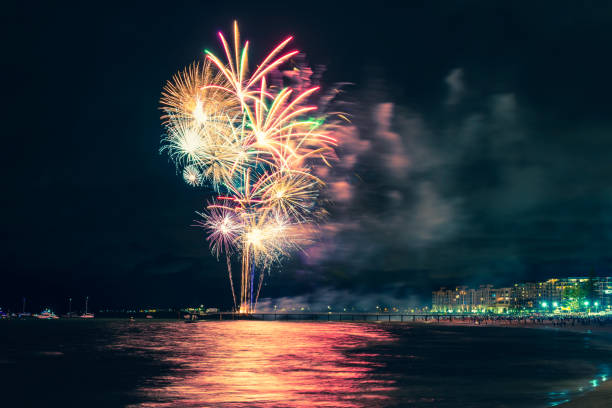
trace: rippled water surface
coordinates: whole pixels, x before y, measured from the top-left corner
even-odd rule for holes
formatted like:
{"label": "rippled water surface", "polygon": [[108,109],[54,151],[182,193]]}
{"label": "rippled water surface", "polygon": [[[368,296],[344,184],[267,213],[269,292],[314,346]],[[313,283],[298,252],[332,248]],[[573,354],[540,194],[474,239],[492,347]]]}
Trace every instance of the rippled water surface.
{"label": "rippled water surface", "polygon": [[608,380],[612,363],[612,350],[608,339],[588,334],[518,328],[415,326],[395,324],[303,322],[213,321],[190,324],[174,321],[142,321],[130,322],[118,320],[60,321],[22,321],[0,322],[0,369],[4,378],[0,401],[11,402],[16,406],[243,407],[536,407],[555,406]]}

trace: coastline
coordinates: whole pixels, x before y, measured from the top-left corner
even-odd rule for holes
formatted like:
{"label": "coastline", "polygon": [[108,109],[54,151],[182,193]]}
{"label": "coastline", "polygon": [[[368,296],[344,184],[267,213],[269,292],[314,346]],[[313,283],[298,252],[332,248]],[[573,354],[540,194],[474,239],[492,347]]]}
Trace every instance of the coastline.
{"label": "coastline", "polygon": [[606,381],[594,389],[586,392],[573,400],[558,405],[559,407],[566,408],[601,408],[612,404],[612,381]]}
{"label": "coastline", "polygon": [[548,323],[522,324],[510,323],[506,321],[490,321],[486,323],[476,324],[471,321],[454,320],[454,321],[409,322],[406,324],[423,324],[428,325],[451,326],[484,327],[517,328],[522,328],[548,330],[555,330],[589,334],[599,334],[612,336],[612,326],[606,325],[607,326],[592,325],[594,324],[584,325],[581,324],[573,326],[557,326]]}

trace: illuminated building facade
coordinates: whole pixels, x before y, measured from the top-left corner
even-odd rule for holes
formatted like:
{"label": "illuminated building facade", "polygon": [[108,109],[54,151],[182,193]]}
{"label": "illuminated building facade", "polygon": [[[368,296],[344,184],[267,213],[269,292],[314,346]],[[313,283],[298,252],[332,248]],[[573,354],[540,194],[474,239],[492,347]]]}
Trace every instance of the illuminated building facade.
{"label": "illuminated building facade", "polygon": [[491,285],[481,285],[476,289],[462,286],[452,289],[442,288],[432,293],[432,311],[458,313],[473,312],[503,313],[514,312],[550,312],[559,313],[582,312],[612,312],[612,277],[571,277],[559,279],[550,279],[543,282],[527,283],[516,283],[512,287],[496,288]]}
{"label": "illuminated building facade", "polygon": [[432,307],[434,311],[441,312],[486,312],[503,313],[508,312],[512,303],[512,288],[494,288],[493,285],[482,285],[476,289],[461,286],[454,289],[443,288],[432,293]]}

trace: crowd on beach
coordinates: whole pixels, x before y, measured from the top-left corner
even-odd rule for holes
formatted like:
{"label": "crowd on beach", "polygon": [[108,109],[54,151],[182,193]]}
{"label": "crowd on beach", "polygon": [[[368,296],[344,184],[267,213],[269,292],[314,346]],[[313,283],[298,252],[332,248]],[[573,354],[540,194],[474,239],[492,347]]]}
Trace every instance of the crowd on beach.
{"label": "crowd on beach", "polygon": [[607,327],[612,328],[612,316],[470,316],[465,318],[469,322],[475,325],[535,325],[559,327]]}

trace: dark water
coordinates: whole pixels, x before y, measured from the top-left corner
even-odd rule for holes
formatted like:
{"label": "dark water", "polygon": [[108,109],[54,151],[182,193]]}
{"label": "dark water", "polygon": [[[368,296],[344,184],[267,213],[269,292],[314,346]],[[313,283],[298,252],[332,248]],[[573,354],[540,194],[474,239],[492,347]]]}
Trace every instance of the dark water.
{"label": "dark water", "polygon": [[544,407],[557,405],[606,382],[612,367],[612,347],[609,339],[589,334],[515,328],[422,326],[374,324],[239,321],[186,323],[169,321],[58,320],[54,321],[0,321],[0,406],[15,407],[98,407],[483,407]]}

